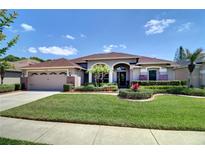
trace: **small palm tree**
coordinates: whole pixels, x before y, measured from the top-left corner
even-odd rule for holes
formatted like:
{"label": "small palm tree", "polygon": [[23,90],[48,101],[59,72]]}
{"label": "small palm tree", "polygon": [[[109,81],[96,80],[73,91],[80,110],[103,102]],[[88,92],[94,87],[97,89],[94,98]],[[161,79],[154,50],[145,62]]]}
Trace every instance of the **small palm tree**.
{"label": "small palm tree", "polygon": [[188,67],[188,69],[190,73],[190,77],[189,86],[192,87],[192,74],[195,68],[196,64],[196,63],[198,60],[202,60],[205,56],[205,52],[204,54],[203,49],[199,48],[200,49],[195,50],[197,51],[191,52],[187,49],[185,50],[186,58],[189,62]]}

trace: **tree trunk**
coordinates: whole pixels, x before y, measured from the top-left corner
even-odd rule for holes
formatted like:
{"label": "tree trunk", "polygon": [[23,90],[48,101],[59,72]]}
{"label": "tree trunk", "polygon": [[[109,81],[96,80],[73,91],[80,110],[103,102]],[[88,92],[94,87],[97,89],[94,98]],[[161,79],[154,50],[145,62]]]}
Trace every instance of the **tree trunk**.
{"label": "tree trunk", "polygon": [[192,73],[190,71],[190,76],[189,87],[191,88],[193,86],[192,83]]}
{"label": "tree trunk", "polygon": [[190,76],[189,87],[190,87],[194,86],[192,84],[192,72],[193,72],[195,68],[195,64],[193,63],[192,63],[188,65],[189,73],[190,71]]}

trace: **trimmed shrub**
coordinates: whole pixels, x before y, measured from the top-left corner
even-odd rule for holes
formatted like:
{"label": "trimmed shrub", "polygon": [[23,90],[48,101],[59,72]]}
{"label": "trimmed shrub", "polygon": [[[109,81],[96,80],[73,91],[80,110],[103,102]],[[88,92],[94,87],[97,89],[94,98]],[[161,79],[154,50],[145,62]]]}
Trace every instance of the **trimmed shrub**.
{"label": "trimmed shrub", "polygon": [[91,85],[77,87],[76,86],[75,91],[117,91],[118,89],[117,85],[104,85],[100,87],[95,87],[94,85],[90,84]]}
{"label": "trimmed shrub", "polygon": [[135,91],[128,89],[123,89],[125,90],[121,90],[120,89],[119,94],[118,96],[122,98],[131,99],[147,99],[152,97],[153,93],[153,92],[154,91],[145,89],[141,90]]}
{"label": "trimmed shrub", "polygon": [[21,84],[15,84],[15,90],[21,90]]}
{"label": "trimmed shrub", "polygon": [[183,86],[143,86],[142,89],[149,89],[153,90],[154,95],[155,94],[160,93],[167,93],[167,91],[168,89],[180,87],[181,88],[182,87],[183,88],[187,88]]}
{"label": "trimmed shrub", "polygon": [[0,93],[6,92],[10,92],[15,90],[15,85],[13,84],[4,84],[0,85]]}
{"label": "trimmed shrub", "polygon": [[75,91],[94,91],[95,90],[95,86],[90,84],[91,85],[77,87],[76,86]]}
{"label": "trimmed shrub", "polygon": [[189,88],[185,87],[187,88],[183,87],[175,87],[173,88],[167,89],[167,93],[174,94],[190,95],[193,96],[205,96],[205,89],[195,88]]}
{"label": "trimmed shrub", "polygon": [[198,96],[205,96],[205,89],[195,88],[189,88],[185,86],[145,86],[141,88],[144,89],[148,89],[153,90],[154,95],[155,94],[158,93],[162,93],[177,94],[187,95]]}
{"label": "trimmed shrub", "polygon": [[134,83],[138,83],[142,86],[146,86],[159,85],[172,85],[176,86],[185,85],[187,84],[187,81],[182,80],[184,81],[178,80],[174,80],[172,81],[132,81],[132,85]]}
{"label": "trimmed shrub", "polygon": [[181,83],[182,86],[186,86],[187,84],[187,80],[182,80]]}
{"label": "trimmed shrub", "polygon": [[63,90],[66,91],[70,91],[74,88],[73,84],[64,84],[63,86]]}

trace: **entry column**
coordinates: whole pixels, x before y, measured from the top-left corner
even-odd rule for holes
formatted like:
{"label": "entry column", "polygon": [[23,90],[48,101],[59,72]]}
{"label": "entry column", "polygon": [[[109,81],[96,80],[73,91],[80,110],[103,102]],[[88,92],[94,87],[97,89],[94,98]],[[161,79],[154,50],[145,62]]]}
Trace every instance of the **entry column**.
{"label": "entry column", "polygon": [[109,72],[109,83],[112,83],[113,81],[113,72],[112,68]]}
{"label": "entry column", "polygon": [[92,74],[89,70],[89,83],[92,83]]}

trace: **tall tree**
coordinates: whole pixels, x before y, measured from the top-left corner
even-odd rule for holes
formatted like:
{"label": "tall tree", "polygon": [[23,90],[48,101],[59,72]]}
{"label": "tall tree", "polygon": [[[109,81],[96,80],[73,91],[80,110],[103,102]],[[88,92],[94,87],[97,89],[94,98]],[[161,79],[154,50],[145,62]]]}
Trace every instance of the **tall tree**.
{"label": "tall tree", "polygon": [[186,56],[185,49],[184,50],[182,46],[180,46],[177,50],[175,54],[175,58],[174,59],[175,62],[180,62],[186,60]]}
{"label": "tall tree", "polygon": [[196,62],[202,60],[204,57],[205,59],[205,52],[204,54],[203,49],[199,48],[200,49],[197,49],[193,52],[192,52],[187,49],[185,51],[186,58],[189,62],[188,67],[188,69],[190,73],[190,78],[189,85],[190,87],[194,86],[192,84],[192,74],[195,68],[196,64]]}
{"label": "tall tree", "polygon": [[[14,11],[13,13],[10,13],[6,10],[0,10],[0,45],[2,45],[2,44],[6,39],[7,36],[3,33],[3,31],[6,27],[10,27],[11,23],[12,24],[16,18],[18,14]],[[18,39],[19,39],[19,35],[16,36],[12,39],[9,41],[7,41],[5,46],[1,48],[0,49],[0,56],[1,56],[6,53],[7,50],[16,44]]]}
{"label": "tall tree", "polygon": [[[3,32],[3,30],[7,27],[11,27],[9,26],[13,23],[17,16],[17,13],[16,12],[10,13],[6,10],[0,10],[0,45],[2,45],[4,41],[5,41],[7,36]],[[16,44],[18,39],[19,39],[19,35],[16,36],[12,39],[10,41],[6,41],[6,45],[5,46],[0,48],[0,57],[5,54],[7,50]],[[5,75],[5,70],[9,68],[9,66],[7,62],[5,61],[0,61],[0,70],[1,80],[1,84],[3,84],[3,80]]]}

